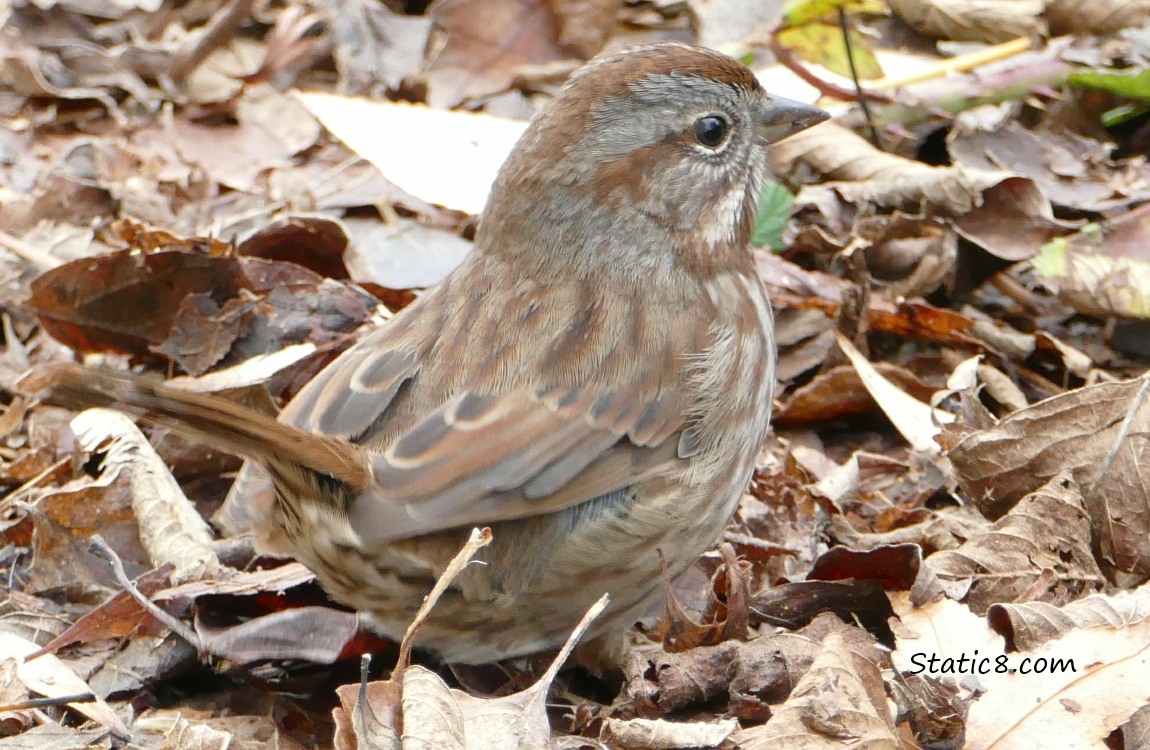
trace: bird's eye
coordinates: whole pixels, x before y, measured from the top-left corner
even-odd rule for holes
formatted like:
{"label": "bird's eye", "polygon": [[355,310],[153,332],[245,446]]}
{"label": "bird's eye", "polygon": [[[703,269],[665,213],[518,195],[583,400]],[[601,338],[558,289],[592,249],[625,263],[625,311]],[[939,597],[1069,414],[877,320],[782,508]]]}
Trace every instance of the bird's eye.
{"label": "bird's eye", "polygon": [[708,148],[715,149],[724,143],[729,133],[730,126],[726,119],[717,115],[707,115],[696,120],[693,126],[693,134],[698,143]]}

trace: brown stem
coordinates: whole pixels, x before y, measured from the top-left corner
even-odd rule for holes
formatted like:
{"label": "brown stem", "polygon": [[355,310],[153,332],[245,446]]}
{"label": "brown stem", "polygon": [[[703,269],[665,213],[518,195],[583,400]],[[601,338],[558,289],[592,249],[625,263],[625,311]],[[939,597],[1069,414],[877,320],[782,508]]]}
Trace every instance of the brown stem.
{"label": "brown stem", "polygon": [[[859,100],[859,94],[855,91],[821,79],[805,67],[796,55],[778,41],[777,36],[772,34],[767,41],[767,46],[775,56],[779,63],[794,73],[805,82],[813,86],[824,96],[843,101],[855,101]],[[867,90],[866,97],[873,101],[891,103],[895,100],[889,94]]]}
{"label": "brown stem", "polygon": [[172,83],[178,88],[183,88],[187,78],[207,57],[213,51],[224,45],[239,29],[245,20],[250,16],[255,0],[232,0],[214,14],[197,37],[178,51],[173,60],[169,74]]}

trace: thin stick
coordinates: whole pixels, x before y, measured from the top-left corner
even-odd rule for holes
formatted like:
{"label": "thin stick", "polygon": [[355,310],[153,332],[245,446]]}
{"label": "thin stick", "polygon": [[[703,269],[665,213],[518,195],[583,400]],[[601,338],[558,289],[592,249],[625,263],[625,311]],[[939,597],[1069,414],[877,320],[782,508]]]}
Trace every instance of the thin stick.
{"label": "thin stick", "polygon": [[842,34],[852,81],[854,85],[859,105],[862,110],[872,144],[878,151],[883,151],[869,106],[867,95],[862,87],[855,62],[853,48],[850,36],[850,29],[846,12],[841,5],[838,9],[839,26]]}
{"label": "thin stick", "polygon": [[179,620],[160,608],[138,590],[135,584],[127,575],[119,556],[107,543],[100,534],[95,534],[91,539],[89,550],[109,562],[117,583],[151,615],[202,653],[205,651],[205,645],[196,633]]}
{"label": "thin stick", "polygon": [[56,258],[40,250],[29,243],[0,229],[0,246],[34,266],[46,271],[60,266],[62,262]]}
{"label": "thin stick", "polygon": [[169,75],[172,82],[177,88],[182,88],[188,76],[216,49],[224,45],[239,29],[243,23],[250,15],[255,0],[234,0],[214,14],[194,41],[179,50],[172,62]]}

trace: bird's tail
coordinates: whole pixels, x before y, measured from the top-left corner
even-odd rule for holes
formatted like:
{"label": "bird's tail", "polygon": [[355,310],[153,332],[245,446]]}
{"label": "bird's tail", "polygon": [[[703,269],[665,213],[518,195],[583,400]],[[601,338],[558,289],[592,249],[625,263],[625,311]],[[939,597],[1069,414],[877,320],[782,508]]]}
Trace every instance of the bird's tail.
{"label": "bird's tail", "polygon": [[154,377],[61,363],[38,367],[20,381],[21,391],[38,394],[46,402],[76,410],[97,406],[110,407],[138,416],[147,422],[170,428],[199,442],[248,459],[270,468],[290,463],[343,482],[353,489],[363,488],[370,479],[366,461],[355,446],[328,436],[316,434],[288,425],[219,396],[188,391],[166,385]]}

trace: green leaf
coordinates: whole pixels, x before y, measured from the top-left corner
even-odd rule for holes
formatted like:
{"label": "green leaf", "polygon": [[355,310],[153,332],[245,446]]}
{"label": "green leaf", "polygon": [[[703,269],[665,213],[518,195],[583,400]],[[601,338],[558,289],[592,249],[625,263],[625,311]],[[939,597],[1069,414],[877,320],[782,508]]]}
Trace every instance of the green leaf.
{"label": "green leaf", "polygon": [[1150,100],[1145,102],[1131,103],[1123,105],[1107,111],[1102,114],[1102,122],[1105,127],[1112,128],[1134,120],[1143,116],[1150,111]]}
{"label": "green leaf", "polygon": [[[824,23],[809,23],[799,27],[794,27],[778,32],[777,37],[779,42],[805,61],[818,64],[839,75],[850,78],[851,70],[841,29],[836,24]],[[850,36],[855,65],[860,79],[869,80],[883,78],[883,72],[877,59],[869,47],[866,38],[852,30]]]}
{"label": "green leaf", "polygon": [[781,252],[785,247],[781,235],[795,198],[784,186],[769,179],[764,186],[760,201],[760,208],[754,224],[751,241],[754,247],[769,246],[773,252]]}
{"label": "green leaf", "polygon": [[1069,83],[1073,86],[1083,88],[1101,89],[1122,96],[1138,99],[1150,99],[1150,70],[1146,70],[1133,74],[1119,74],[1096,72],[1087,72],[1072,74],[1069,79]]}
{"label": "green leaf", "polygon": [[837,12],[840,7],[844,8],[848,13],[852,12],[876,14],[885,14],[887,10],[886,4],[880,0],[786,0],[783,11],[783,17],[786,23],[792,26],[804,24],[813,21],[824,21],[837,20]]}

